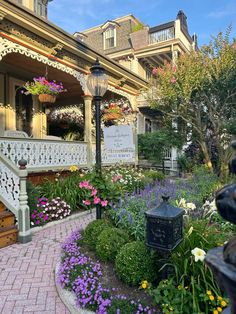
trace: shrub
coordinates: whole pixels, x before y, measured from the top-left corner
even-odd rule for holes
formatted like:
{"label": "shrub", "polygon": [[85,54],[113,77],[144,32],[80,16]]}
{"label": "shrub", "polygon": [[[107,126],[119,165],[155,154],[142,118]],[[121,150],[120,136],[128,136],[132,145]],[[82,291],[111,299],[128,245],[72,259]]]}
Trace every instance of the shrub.
{"label": "shrub", "polygon": [[103,230],[109,227],[111,227],[111,224],[107,221],[103,219],[98,219],[100,220],[96,220],[89,223],[84,231],[84,241],[90,248],[95,249],[96,247],[97,241],[100,234]]}
{"label": "shrub", "polygon": [[128,234],[124,231],[120,229],[116,228],[107,228],[101,232],[98,238],[96,246],[96,253],[99,259],[103,261],[113,261],[121,248],[123,246],[128,242],[129,242],[129,238]]}
{"label": "shrub", "polygon": [[38,200],[40,196],[40,188],[36,186],[34,186],[32,182],[28,180],[27,180],[26,184],[26,188],[28,197],[28,205],[31,213],[36,209]]}
{"label": "shrub", "polygon": [[144,176],[149,178],[153,181],[161,181],[165,179],[165,174],[162,173],[162,172],[154,170],[147,170],[149,171],[144,171]]}
{"label": "shrub", "polygon": [[151,281],[155,280],[157,272],[155,268],[154,259],[151,255],[149,251],[143,242],[139,241],[133,241],[135,242],[128,243],[123,246],[118,254],[117,254],[115,262],[115,267],[118,277],[124,282],[128,284],[137,286],[144,280]]}

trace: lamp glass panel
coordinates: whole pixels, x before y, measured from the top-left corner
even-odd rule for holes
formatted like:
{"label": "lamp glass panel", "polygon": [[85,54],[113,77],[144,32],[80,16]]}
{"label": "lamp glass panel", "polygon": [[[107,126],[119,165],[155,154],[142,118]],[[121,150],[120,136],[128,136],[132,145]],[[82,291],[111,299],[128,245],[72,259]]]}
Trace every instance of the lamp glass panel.
{"label": "lamp glass panel", "polygon": [[93,96],[100,96],[102,97],[105,93],[107,89],[108,85],[108,79],[106,74],[103,73],[99,74],[97,73],[93,73],[88,76],[87,85],[87,86],[89,90]]}

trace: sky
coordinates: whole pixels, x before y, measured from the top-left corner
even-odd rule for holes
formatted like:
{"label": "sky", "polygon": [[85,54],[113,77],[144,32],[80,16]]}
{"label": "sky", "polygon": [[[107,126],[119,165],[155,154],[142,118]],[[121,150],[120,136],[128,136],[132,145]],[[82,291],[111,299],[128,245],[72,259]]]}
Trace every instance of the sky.
{"label": "sky", "polygon": [[48,19],[52,22],[66,31],[72,34],[77,31],[82,31],[88,28],[104,23],[105,21],[114,19],[121,16],[132,14],[139,19],[145,24],[151,27],[175,20],[179,10],[183,10],[187,17],[188,26],[190,34],[196,33],[198,37],[198,45],[208,44],[212,35],[215,36],[220,32],[225,32],[228,26],[232,25],[231,37],[236,37],[236,1],[234,0],[144,0],[54,0],[49,3],[48,12]]}

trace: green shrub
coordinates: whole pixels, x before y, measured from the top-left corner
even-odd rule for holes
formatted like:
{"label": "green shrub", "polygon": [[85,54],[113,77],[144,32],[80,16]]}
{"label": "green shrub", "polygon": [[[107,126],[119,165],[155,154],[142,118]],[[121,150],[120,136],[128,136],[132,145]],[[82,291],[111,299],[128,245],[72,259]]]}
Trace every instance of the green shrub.
{"label": "green shrub", "polygon": [[165,178],[165,174],[162,173],[162,172],[154,170],[147,170],[149,171],[144,171],[144,176],[149,178],[153,181],[163,181]]}
{"label": "green shrub", "polygon": [[138,286],[144,280],[151,281],[155,280],[157,273],[157,269],[155,269],[154,259],[151,255],[149,251],[143,242],[139,241],[133,241],[135,242],[128,243],[123,246],[119,252],[116,257],[115,263],[115,267],[118,277],[124,282],[130,285]]}
{"label": "green shrub", "polygon": [[98,238],[101,232],[107,228],[111,227],[111,225],[108,221],[103,219],[99,219],[91,222],[88,224],[84,232],[84,241],[90,248],[95,249],[97,244]]}
{"label": "green shrub", "polygon": [[117,254],[123,245],[124,246],[128,241],[129,243],[129,238],[128,234],[124,231],[120,229],[116,228],[107,228],[101,232],[98,238],[96,246],[96,253],[99,259],[103,261],[114,261]]}
{"label": "green shrub", "polygon": [[26,183],[26,187],[28,198],[28,204],[31,214],[37,207],[38,200],[40,197],[40,187],[33,185],[34,184],[30,181],[28,179]]}

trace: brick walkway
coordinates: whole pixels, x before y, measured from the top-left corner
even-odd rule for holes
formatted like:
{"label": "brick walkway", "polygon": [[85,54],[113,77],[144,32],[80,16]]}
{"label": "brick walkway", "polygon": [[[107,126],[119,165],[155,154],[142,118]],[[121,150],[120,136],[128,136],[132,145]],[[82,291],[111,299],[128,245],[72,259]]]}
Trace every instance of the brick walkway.
{"label": "brick walkway", "polygon": [[1,249],[0,250],[0,313],[5,314],[16,313],[14,314],[29,313],[50,313],[63,314],[69,312],[59,298],[55,287],[54,274],[55,265],[60,259],[60,245],[64,240],[73,230],[82,229],[95,217],[92,213],[88,215],[69,221],[58,224],[37,232],[33,236],[32,242],[25,244],[17,244]]}

